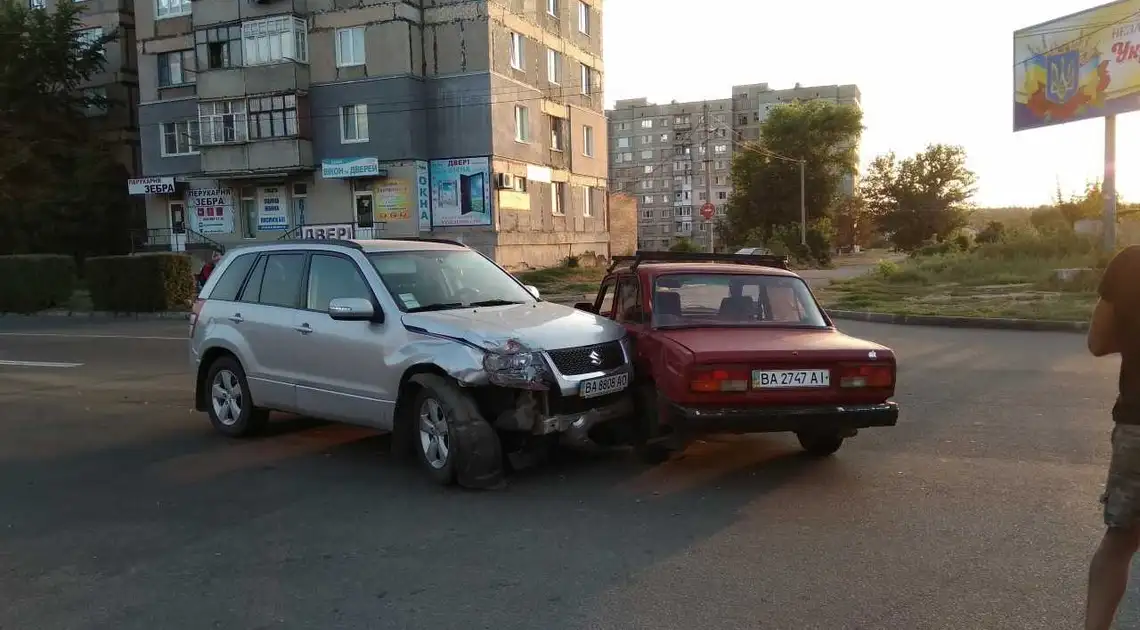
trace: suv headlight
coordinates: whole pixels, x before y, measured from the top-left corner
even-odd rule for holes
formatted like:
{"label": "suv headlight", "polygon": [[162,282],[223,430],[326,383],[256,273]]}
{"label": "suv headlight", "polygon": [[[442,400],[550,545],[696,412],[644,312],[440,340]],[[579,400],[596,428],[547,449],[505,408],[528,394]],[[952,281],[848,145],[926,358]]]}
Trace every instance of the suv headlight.
{"label": "suv headlight", "polygon": [[527,351],[516,341],[511,340],[502,349],[488,350],[483,359],[483,366],[491,383],[499,386],[522,389],[539,390],[548,389],[543,379],[547,371],[545,361],[540,353]]}

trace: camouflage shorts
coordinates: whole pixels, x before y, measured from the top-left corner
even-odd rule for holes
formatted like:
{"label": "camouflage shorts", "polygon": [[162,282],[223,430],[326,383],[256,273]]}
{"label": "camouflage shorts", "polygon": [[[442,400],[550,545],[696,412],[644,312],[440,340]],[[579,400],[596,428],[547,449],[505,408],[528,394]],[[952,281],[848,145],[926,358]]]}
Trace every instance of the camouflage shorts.
{"label": "camouflage shorts", "polygon": [[1129,528],[1140,526],[1140,425],[1116,424],[1111,437],[1112,453],[1105,491],[1101,498],[1104,509],[1104,521],[1107,527]]}

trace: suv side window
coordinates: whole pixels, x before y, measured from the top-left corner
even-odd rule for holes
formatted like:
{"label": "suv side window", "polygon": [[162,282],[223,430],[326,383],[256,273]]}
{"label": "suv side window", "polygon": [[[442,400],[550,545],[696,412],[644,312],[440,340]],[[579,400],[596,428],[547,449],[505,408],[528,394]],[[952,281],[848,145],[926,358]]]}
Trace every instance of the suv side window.
{"label": "suv side window", "polygon": [[277,306],[288,308],[301,308],[301,292],[306,255],[302,253],[288,253],[286,254],[271,254],[265,257],[264,273],[262,279],[258,302],[264,305]]}
{"label": "suv side window", "polygon": [[600,289],[598,298],[595,303],[597,314],[606,317],[612,317],[613,313],[614,295],[615,281],[612,277],[604,281]]}
{"label": "suv side window", "polygon": [[257,303],[260,297],[260,293],[265,271],[266,263],[268,256],[262,256],[259,257],[238,299],[239,302],[250,303]]}
{"label": "suv side window", "polygon": [[642,306],[637,276],[629,275],[621,278],[618,283],[614,312],[616,321],[627,323],[639,323],[644,321],[644,310]]}
{"label": "suv side window", "polygon": [[313,254],[310,262],[306,308],[317,312],[327,312],[329,304],[333,299],[344,298],[361,298],[372,301],[374,297],[355,262],[342,256],[323,254]]}
{"label": "suv side window", "polygon": [[235,301],[250,270],[257,258],[257,254],[243,254],[234,259],[227,267],[224,273],[215,285],[208,298],[212,300]]}

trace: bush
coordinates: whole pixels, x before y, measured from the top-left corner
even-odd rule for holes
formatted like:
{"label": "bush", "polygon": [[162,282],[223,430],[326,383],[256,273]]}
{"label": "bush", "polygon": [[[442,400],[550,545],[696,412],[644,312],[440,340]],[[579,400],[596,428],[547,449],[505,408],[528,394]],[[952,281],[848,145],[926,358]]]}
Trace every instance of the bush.
{"label": "bush", "polygon": [[0,256],[0,313],[31,313],[69,304],[76,285],[76,265],[74,259],[69,255],[37,254]]}
{"label": "bush", "polygon": [[119,312],[152,312],[187,309],[195,296],[196,288],[189,255],[170,253],[152,253],[138,255],[97,257],[88,259],[85,265],[86,277],[91,294],[92,304],[96,310]]}

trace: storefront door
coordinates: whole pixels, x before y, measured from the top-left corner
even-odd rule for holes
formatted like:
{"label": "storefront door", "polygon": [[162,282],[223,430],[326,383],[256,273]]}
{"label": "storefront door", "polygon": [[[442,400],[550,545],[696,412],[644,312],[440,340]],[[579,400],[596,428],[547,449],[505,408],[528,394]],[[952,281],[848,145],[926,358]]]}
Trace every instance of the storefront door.
{"label": "storefront door", "polygon": [[186,247],[187,229],[187,224],[186,207],[184,202],[180,200],[178,201],[170,201],[168,205],[169,212],[170,242],[171,251],[180,252],[185,251]]}

